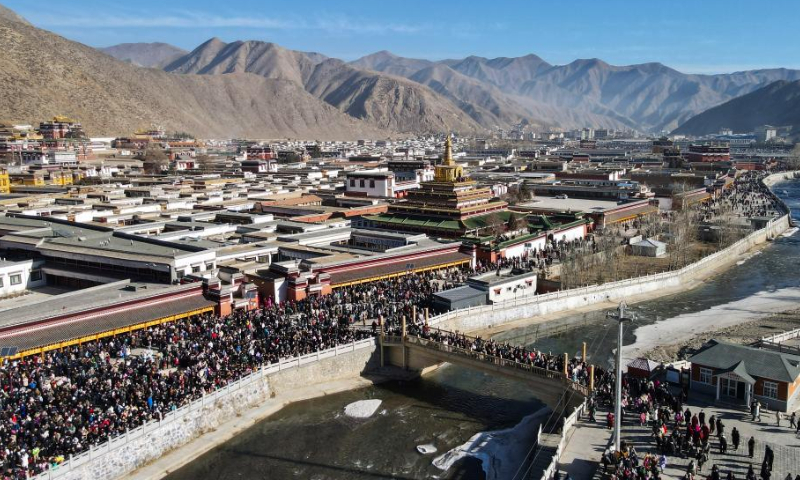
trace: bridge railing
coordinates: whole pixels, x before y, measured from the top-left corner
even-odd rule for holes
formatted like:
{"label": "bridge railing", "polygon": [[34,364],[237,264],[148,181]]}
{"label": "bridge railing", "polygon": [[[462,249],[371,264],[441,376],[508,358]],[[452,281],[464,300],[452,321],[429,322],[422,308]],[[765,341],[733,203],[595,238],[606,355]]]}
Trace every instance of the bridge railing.
{"label": "bridge railing", "polygon": [[588,387],[570,379],[561,371],[547,369],[521,362],[479,352],[421,337],[414,335],[410,335],[405,338],[408,343],[416,344],[429,348],[448,353],[454,353],[484,362],[504,367],[522,370],[542,378],[561,380],[567,387],[584,396],[588,396],[589,392]]}
{"label": "bridge railing", "polygon": [[403,343],[403,337],[399,335],[385,335],[382,340],[383,345],[384,344],[391,345],[402,345]]}
{"label": "bridge railing", "polygon": [[[553,479],[563,452],[571,438],[572,428],[587,408],[586,400],[584,400],[581,405],[575,408],[572,414],[565,418],[561,433],[561,437],[555,453],[549,465],[545,469],[541,476],[541,480],[549,480]],[[541,438],[542,428],[540,424],[537,440]]]}

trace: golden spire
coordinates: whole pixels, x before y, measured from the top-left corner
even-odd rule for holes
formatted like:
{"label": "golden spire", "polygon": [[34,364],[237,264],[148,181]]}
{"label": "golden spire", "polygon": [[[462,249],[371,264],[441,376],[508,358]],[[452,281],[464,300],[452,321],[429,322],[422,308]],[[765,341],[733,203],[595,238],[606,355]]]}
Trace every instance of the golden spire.
{"label": "golden spire", "polygon": [[449,133],[446,138],[445,145],[444,155],[442,164],[445,165],[450,166],[454,165],[452,154],[452,150],[451,137]]}

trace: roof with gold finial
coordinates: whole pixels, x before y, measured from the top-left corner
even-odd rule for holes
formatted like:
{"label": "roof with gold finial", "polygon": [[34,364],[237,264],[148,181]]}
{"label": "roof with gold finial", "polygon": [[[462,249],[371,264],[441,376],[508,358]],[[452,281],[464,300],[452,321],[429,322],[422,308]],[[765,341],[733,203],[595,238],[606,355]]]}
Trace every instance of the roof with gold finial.
{"label": "roof with gold finial", "polygon": [[452,157],[452,148],[451,137],[449,133],[446,138],[445,144],[445,148],[442,165],[451,166],[455,164]]}

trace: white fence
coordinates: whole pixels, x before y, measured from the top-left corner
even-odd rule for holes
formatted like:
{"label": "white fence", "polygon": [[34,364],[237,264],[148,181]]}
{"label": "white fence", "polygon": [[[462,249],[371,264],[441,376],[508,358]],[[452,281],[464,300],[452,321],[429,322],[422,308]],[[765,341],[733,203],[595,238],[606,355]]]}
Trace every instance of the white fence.
{"label": "white fence", "polygon": [[[450,320],[465,319],[473,319],[478,315],[513,309],[520,306],[542,304],[556,300],[579,297],[584,297],[594,294],[608,294],[618,291],[624,291],[627,287],[646,286],[654,288],[662,285],[668,280],[677,283],[685,277],[689,277],[713,265],[717,265],[733,254],[740,254],[766,238],[775,236],[785,230],[788,225],[789,215],[785,215],[776,219],[772,219],[765,228],[756,231],[725,249],[714,253],[680,269],[624,280],[566,290],[562,290],[546,294],[530,296],[499,303],[450,311],[430,318],[429,325],[436,326]],[[564,309],[573,307],[565,302]],[[449,329],[456,329],[451,325]]]}
{"label": "white fence", "polygon": [[[221,400],[241,392],[250,392],[263,390],[266,378],[273,374],[366,348],[375,347],[376,343],[375,339],[371,338],[306,355],[282,360],[277,363],[264,366],[246,376],[192,402],[168,413],[160,420],[154,420],[109,440],[82,453],[71,457],[63,463],[34,477],[39,480],[52,479],[114,478],[125,474],[145,462],[131,462],[132,452],[141,448],[142,441],[153,435],[161,435],[177,426],[182,426],[189,422],[196,422],[200,413]],[[100,466],[106,475],[98,475],[88,470],[94,470],[94,466]],[[192,439],[189,435],[181,434],[178,443],[184,443]],[[154,452],[156,458],[163,452]]]}
{"label": "white fence", "polygon": [[[577,407],[573,413],[564,420],[561,437],[555,453],[549,465],[544,471],[541,477],[542,480],[550,480],[554,475],[564,449],[568,442],[572,428],[585,410],[587,405],[586,400],[582,404]],[[539,439],[541,436],[541,424],[539,430]]]}
{"label": "white fence", "polygon": [[800,328],[788,331],[765,337],[762,338],[762,341],[777,343],[780,343],[790,339],[800,337]]}

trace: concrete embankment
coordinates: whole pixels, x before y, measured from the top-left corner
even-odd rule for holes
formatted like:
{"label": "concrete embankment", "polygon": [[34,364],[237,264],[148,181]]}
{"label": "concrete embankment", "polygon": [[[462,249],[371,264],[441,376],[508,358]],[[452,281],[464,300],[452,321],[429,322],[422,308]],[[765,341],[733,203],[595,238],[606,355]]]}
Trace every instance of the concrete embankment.
{"label": "concrete embankment", "polygon": [[348,345],[268,366],[226,387],[168,414],[159,422],[152,422],[120,436],[70,460],[53,471],[43,474],[42,478],[56,478],[68,480],[128,478],[145,479],[158,479],[193,460],[291,403],[349,390],[369,385],[388,378],[365,375],[379,368],[376,340],[368,339]]}
{"label": "concrete embankment", "polygon": [[449,312],[430,319],[430,326],[447,330],[486,334],[491,334],[523,324],[542,323],[541,334],[578,326],[582,320],[573,315],[568,319],[557,318],[566,312],[587,311],[604,308],[622,300],[633,303],[685,291],[697,286],[704,280],[732,266],[752,249],[757,248],[780,235],[790,227],[790,215],[784,215],[760,230],[754,232],[738,242],[695,263],[678,270],[600,285],[568,290],[490,305]]}

